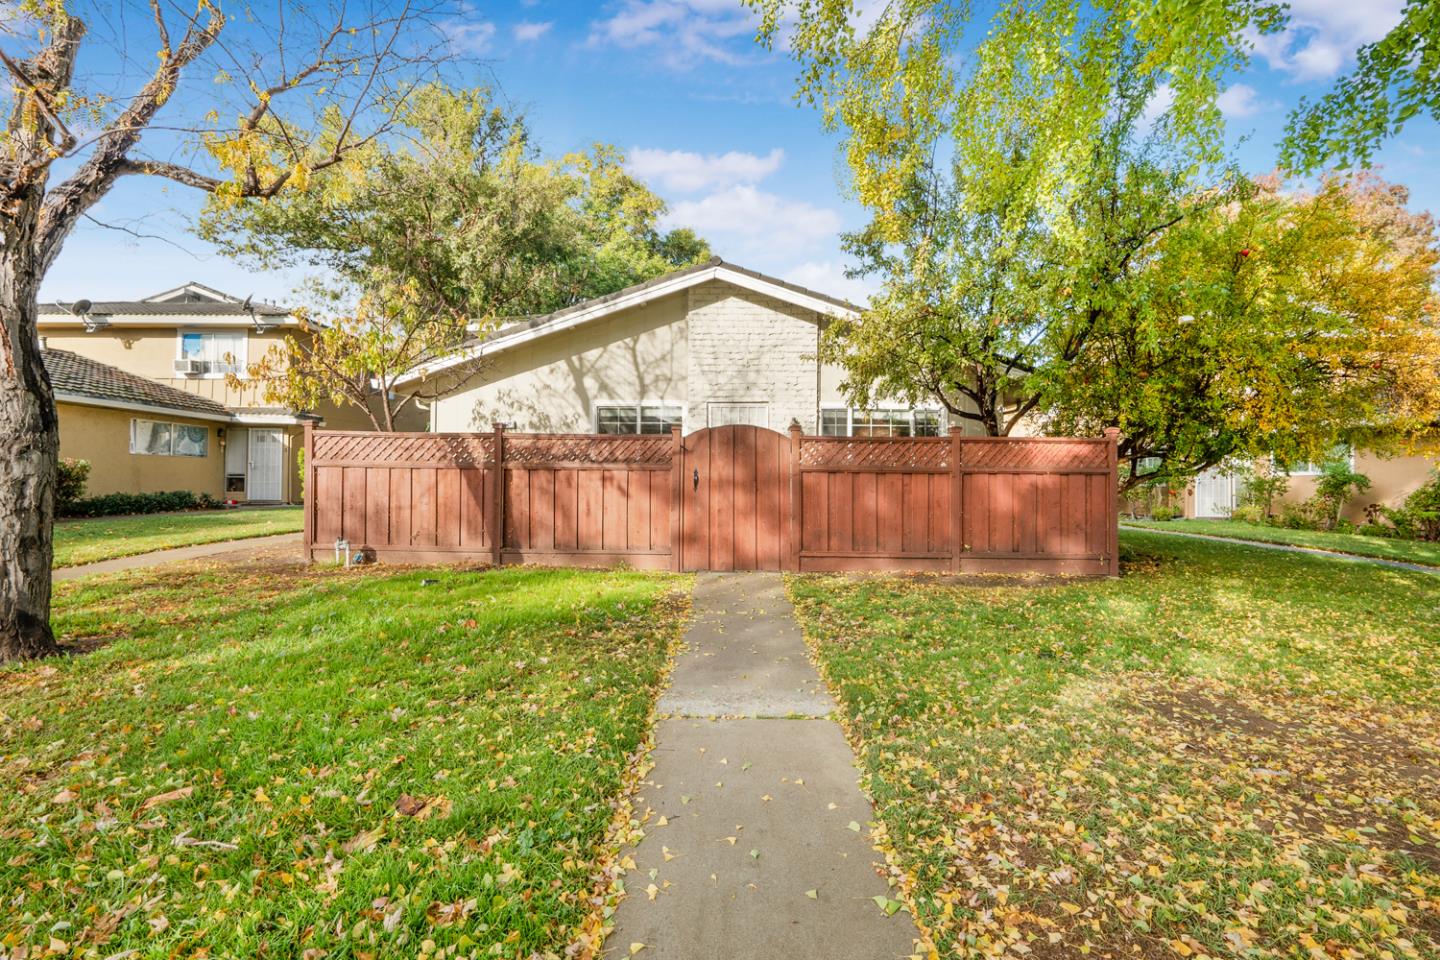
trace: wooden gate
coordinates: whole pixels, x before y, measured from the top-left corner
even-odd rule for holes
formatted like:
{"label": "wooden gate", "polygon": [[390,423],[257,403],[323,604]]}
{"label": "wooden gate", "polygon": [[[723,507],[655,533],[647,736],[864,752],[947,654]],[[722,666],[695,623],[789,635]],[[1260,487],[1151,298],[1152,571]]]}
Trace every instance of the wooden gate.
{"label": "wooden gate", "polygon": [[683,439],[681,466],[682,497],[680,515],[681,568],[685,570],[781,570],[787,568],[790,460],[786,436],[758,426],[728,425],[699,431]]}
{"label": "wooden gate", "polygon": [[311,559],[326,558],[340,541],[376,559],[423,562],[473,558],[495,563],[616,564],[675,570],[908,571],[1113,575],[1118,572],[1117,434],[1110,430],[1103,439],[963,437],[956,429],[947,437],[804,437],[796,425],[785,435],[757,426],[727,425],[687,435],[607,436],[488,433],[411,435],[314,430],[307,425],[305,468],[305,545]]}

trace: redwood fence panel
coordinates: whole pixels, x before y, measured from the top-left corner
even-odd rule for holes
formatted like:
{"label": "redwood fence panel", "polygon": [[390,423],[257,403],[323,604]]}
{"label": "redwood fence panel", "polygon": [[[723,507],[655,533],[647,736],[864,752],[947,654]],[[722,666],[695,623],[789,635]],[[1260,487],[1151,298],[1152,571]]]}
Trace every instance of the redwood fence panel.
{"label": "redwood fence panel", "polygon": [[473,558],[498,563],[614,565],[667,569],[1117,574],[1116,432],[1102,439],[961,437],[873,438],[803,436],[795,425],[787,436],[762,428],[738,425],[665,436],[552,435],[507,433],[389,434],[306,430],[305,543],[311,559],[330,556],[338,539],[375,559],[422,562]]}

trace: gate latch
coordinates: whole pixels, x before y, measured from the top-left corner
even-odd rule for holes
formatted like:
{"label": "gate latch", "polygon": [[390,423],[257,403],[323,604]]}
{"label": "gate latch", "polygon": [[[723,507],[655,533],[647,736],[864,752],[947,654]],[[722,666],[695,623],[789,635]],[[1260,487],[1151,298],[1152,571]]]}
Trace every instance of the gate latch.
{"label": "gate latch", "polygon": [[698,468],[696,468],[693,473],[693,490],[698,492],[699,477],[698,472]]}

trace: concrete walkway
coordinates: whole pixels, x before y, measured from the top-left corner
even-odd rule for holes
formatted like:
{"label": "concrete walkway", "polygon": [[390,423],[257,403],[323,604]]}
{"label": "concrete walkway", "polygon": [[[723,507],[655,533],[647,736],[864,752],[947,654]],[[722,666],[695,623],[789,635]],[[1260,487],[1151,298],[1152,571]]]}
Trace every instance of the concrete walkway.
{"label": "concrete walkway", "polygon": [[298,559],[302,538],[302,533],[288,533],[268,536],[224,541],[150,552],[86,564],[55,569],[51,577],[56,581],[70,580],[93,575],[150,567],[176,562],[232,554],[245,557],[288,545],[293,545]]}
{"label": "concrete walkway", "polygon": [[1420,572],[1440,576],[1440,567],[1374,557],[1365,556],[1296,545],[1273,543],[1225,536],[1184,531],[1159,529],[1154,527],[1128,524],[1122,522],[1120,526],[1124,529],[1227,543],[1236,545],[1323,557],[1346,561],[1383,566]]}
{"label": "concrete walkway", "polygon": [[694,595],[695,616],[668,692],[661,700],[653,769],[635,804],[649,815],[643,840],[632,853],[638,868],[625,875],[626,891],[603,955],[623,959],[640,943],[648,960],[742,960],[752,958],[888,960],[917,954],[917,932],[907,912],[887,917],[871,898],[891,892],[875,867],[882,859],[866,838],[873,809],[860,790],[853,756],[838,725],[828,715],[834,706],[809,659],[779,575],[771,574],[701,574]]}

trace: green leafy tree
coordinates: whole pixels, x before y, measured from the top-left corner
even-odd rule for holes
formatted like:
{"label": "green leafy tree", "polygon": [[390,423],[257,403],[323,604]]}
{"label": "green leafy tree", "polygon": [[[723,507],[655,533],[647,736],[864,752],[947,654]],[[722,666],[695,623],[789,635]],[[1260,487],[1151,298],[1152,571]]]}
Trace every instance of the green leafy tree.
{"label": "green leafy tree", "polygon": [[1384,38],[1359,50],[1356,67],[1337,82],[1333,90],[1317,101],[1303,100],[1291,115],[1280,159],[1287,168],[1307,174],[1328,166],[1368,166],[1383,141],[1400,133],[1410,120],[1423,114],[1440,121],[1440,5],[1430,0],[1407,0],[1400,21]]}
{"label": "green leafy tree", "polygon": [[710,256],[707,245],[687,230],[661,231],[664,202],[625,171],[623,154],[608,145],[553,161],[540,157],[522,120],[495,107],[484,89],[459,90],[433,85],[412,92],[395,119],[394,136],[313,177],[308,190],[283,193],[264,205],[211,204],[200,224],[201,233],[228,253],[261,269],[300,266],[323,271],[310,287],[317,301],[314,330],[291,336],[248,372],[271,402],[311,410],[322,400],[358,407],[378,430],[394,430],[398,415],[435,389],[423,380],[401,391],[395,385],[402,373],[449,356],[470,337],[486,334],[502,317],[541,314],[628,286]]}
{"label": "green leafy tree", "polygon": [[[57,650],[50,622],[52,534],[57,485],[58,425],[53,393],[38,347],[36,294],[76,224],[130,177],[158,177],[207,193],[228,204],[300,190],[313,175],[345,162],[353,153],[385,136],[396,105],[419,76],[429,74],[439,37],[425,28],[430,9],[422,3],[377,0],[358,9],[339,0],[318,0],[282,19],[260,9],[254,19],[271,21],[265,29],[237,30],[217,0],[186,5],[152,0],[124,14],[110,0],[23,0],[0,12],[0,67],[8,77],[0,172],[0,447],[0,619],[0,660],[54,654]],[[149,64],[143,70],[113,69],[111,61]],[[131,49],[105,51],[106,34]],[[93,39],[87,28],[97,20],[107,28]]]}

